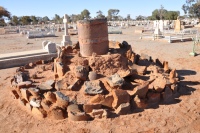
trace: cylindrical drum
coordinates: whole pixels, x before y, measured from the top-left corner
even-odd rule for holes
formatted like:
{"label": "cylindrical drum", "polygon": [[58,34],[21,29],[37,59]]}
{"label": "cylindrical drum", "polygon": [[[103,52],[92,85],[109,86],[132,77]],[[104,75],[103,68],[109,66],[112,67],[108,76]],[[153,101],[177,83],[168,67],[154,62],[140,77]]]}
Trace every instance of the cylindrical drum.
{"label": "cylindrical drum", "polygon": [[81,20],[77,22],[78,30],[78,35],[80,47],[80,52],[82,56],[91,56],[93,52],[99,55],[107,54],[109,47],[108,34],[107,19],[93,19],[91,20]]}

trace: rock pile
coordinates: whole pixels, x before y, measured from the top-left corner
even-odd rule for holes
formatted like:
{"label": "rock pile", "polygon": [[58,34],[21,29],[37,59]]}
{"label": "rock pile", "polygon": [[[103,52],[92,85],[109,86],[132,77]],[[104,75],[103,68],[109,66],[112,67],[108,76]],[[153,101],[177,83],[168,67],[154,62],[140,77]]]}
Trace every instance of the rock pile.
{"label": "rock pile", "polygon": [[78,46],[69,46],[61,48],[56,59],[48,62],[42,61],[31,63],[17,69],[15,74],[11,81],[12,87],[13,87],[11,91],[15,98],[19,100],[22,105],[27,107],[27,110],[31,111],[33,114],[41,118],[49,117],[47,118],[58,120],[68,118],[74,121],[86,121],[98,118],[107,118],[119,115],[125,115],[137,109],[143,109],[152,107],[161,103],[168,103],[174,100],[174,95],[178,90],[178,76],[175,69],[171,70],[168,65],[170,65],[166,61],[161,64],[158,63],[147,56],[142,55],[142,56],[137,55],[133,52],[131,46],[125,41],[121,43],[116,43],[115,47],[111,47],[107,55],[98,55],[94,53],[89,57],[82,57],[79,52],[80,50]]}

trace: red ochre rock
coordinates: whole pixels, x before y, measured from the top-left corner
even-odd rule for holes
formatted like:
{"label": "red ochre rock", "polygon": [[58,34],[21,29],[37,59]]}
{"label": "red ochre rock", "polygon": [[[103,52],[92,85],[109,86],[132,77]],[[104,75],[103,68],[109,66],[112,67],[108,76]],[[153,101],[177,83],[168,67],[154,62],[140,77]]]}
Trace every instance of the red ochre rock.
{"label": "red ochre rock", "polygon": [[113,109],[114,108],[118,108],[119,105],[123,103],[129,103],[130,101],[130,96],[127,92],[127,91],[119,89],[117,90],[113,90],[112,93],[114,100],[112,104]]}
{"label": "red ochre rock", "polygon": [[56,101],[56,95],[52,92],[49,91],[44,94],[45,99],[53,103],[57,102]]}
{"label": "red ochre rock", "polygon": [[132,98],[132,104],[133,108],[145,109],[147,107],[147,103],[145,99],[140,99],[138,95],[137,94],[133,100]]}
{"label": "red ochre rock", "polygon": [[101,108],[101,104],[84,104],[83,107],[84,112],[89,113],[91,113],[93,109],[100,109]]}
{"label": "red ochre rock", "polygon": [[122,103],[115,111],[116,114],[121,115],[125,115],[129,113],[130,113],[130,103]]}
{"label": "red ochre rock", "polygon": [[39,118],[45,118],[47,115],[46,111],[40,108],[33,107],[32,110],[33,115]]}
{"label": "red ochre rock", "polygon": [[64,113],[63,109],[57,106],[53,106],[55,107],[52,107],[48,113],[48,117],[51,119],[60,120],[66,118],[64,117]]}

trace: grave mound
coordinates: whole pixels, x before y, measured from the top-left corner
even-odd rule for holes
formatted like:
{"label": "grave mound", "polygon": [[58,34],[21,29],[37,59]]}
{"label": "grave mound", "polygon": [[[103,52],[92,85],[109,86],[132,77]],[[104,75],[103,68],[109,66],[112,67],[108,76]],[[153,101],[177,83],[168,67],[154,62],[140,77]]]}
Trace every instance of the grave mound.
{"label": "grave mound", "polygon": [[103,55],[98,55],[95,53],[88,57],[81,57],[79,46],[72,46],[62,47],[58,54],[57,58],[47,61],[39,61],[30,63],[17,69],[16,72],[11,81],[12,87],[11,91],[16,99],[20,101],[24,107],[27,107],[27,111],[31,111],[36,116],[40,118],[46,118],[58,120],[65,119],[69,119],[73,121],[86,121],[96,119],[117,117],[116,116],[129,114],[134,112],[134,110],[150,108],[156,106],[161,103],[163,104],[173,102],[174,97],[178,90],[178,76],[175,69],[170,69],[168,62],[158,63],[158,59],[154,60],[147,55],[136,55],[129,44],[125,41],[121,43],[117,42],[109,42],[109,50],[107,54]]}

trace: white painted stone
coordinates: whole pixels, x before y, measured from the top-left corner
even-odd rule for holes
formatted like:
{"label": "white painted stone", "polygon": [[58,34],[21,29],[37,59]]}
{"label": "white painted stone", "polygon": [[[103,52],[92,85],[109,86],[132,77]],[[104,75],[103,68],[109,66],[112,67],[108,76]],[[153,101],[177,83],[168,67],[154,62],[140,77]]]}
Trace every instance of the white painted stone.
{"label": "white painted stone", "polygon": [[51,42],[48,42],[48,43],[45,47],[44,49],[48,51],[48,53],[56,53],[57,52],[56,48],[56,44]]}
{"label": "white painted stone", "polygon": [[163,32],[164,28],[164,24],[163,20],[159,20],[159,26],[160,32]]}
{"label": "white painted stone", "polygon": [[64,25],[64,29],[65,29],[63,37],[63,40],[61,42],[61,46],[71,45],[72,43],[70,39],[70,37],[68,33],[68,26],[67,21],[68,23],[67,19],[67,15],[65,13],[63,21]]}

